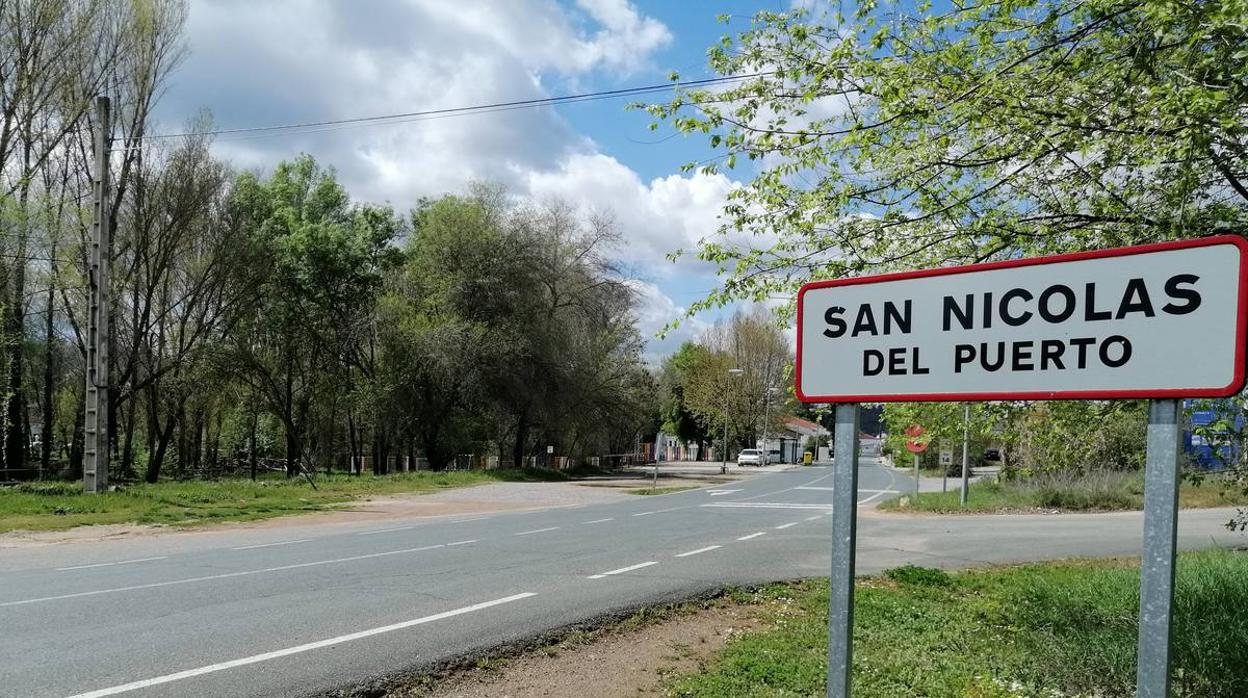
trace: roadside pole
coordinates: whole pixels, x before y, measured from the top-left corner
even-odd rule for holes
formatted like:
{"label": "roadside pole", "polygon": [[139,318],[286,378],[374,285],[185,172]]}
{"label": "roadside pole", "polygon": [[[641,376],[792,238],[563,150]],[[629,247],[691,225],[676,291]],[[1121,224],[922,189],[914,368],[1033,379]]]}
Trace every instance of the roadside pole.
{"label": "roadside pole", "polygon": [[827,692],[828,698],[846,698],[850,695],[853,635],[853,603],[854,597],[859,411],[859,405],[855,403],[835,405],[833,492],[833,534],[829,596],[829,638]]}
{"label": "roadside pole", "polygon": [[914,494],[917,500],[920,489],[920,453],[914,453]]}
{"label": "roadside pole", "polygon": [[1177,508],[1181,447],[1180,410],[1178,401],[1173,399],[1150,400],[1147,432],[1143,545],[1141,576],[1137,663],[1137,698],[1168,698],[1170,685],[1172,606],[1174,590],[1177,528]]}
{"label": "roadside pole", "polygon": [[83,483],[86,494],[107,491],[110,452],[108,435],[109,397],[108,348],[109,344],[110,220],[109,190],[110,102],[109,97],[99,96],[96,100],[97,119],[94,143],[95,159],[92,238],[88,255],[88,300],[85,369]]}
{"label": "roadside pole", "polygon": [[967,506],[969,491],[969,432],[970,410],[970,402],[964,404],[964,425],[962,447],[962,465],[960,499],[960,506],[964,507]]}

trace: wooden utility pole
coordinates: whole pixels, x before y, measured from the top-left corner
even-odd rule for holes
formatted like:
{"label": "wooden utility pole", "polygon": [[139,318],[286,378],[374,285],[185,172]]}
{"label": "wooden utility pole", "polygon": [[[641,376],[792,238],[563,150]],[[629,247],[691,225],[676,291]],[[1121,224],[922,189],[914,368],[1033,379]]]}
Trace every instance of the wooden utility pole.
{"label": "wooden utility pole", "polygon": [[110,271],[109,251],[111,246],[109,191],[110,99],[99,95],[96,99],[96,130],[94,140],[93,222],[88,264],[89,304],[85,371],[84,450],[83,472],[84,488],[88,494],[107,490],[110,450],[108,437],[109,375],[108,371]]}

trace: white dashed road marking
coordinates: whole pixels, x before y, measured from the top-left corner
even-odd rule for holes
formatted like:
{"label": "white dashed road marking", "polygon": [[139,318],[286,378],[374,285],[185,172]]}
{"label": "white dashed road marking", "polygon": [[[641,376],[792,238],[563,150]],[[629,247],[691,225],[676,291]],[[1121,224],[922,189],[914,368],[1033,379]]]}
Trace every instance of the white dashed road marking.
{"label": "white dashed road marking", "polygon": [[410,530],[416,527],[415,525],[411,525],[407,526],[404,526],[368,531],[358,533],[355,535],[366,536],[399,531]]}
{"label": "white dashed road marking", "polygon": [[472,544],[480,541],[477,539],[473,539],[471,540],[459,541],[446,544],[446,547],[451,547],[463,545]]}
{"label": "white dashed road marking", "polygon": [[657,561],[650,561],[598,574],[588,576],[587,579],[600,579],[608,576],[620,574],[659,564]]}
{"label": "white dashed road marking", "polygon": [[712,496],[720,496],[742,491],[739,489],[721,489],[719,490],[709,490],[708,493]]}
{"label": "white dashed road marking", "polygon": [[671,508],[663,509],[659,510],[636,513],[632,515],[635,517],[644,516],[653,514],[664,513],[668,512],[675,511],[683,507],[673,507]]}
{"label": "white dashed road marking", "polygon": [[583,525],[587,525],[600,523],[612,521],[615,519],[613,518],[604,518],[600,519],[583,522],[582,526]]}
{"label": "white dashed road marking", "polygon": [[675,557],[680,558],[691,556],[721,548],[721,545],[713,545],[683,553],[675,555]]}
{"label": "white dashed road marking", "polygon": [[522,536],[558,530],[559,529],[558,525],[553,527],[550,527],[520,532],[513,534],[516,536]]}
{"label": "white dashed road marking", "polygon": [[776,530],[781,530],[789,528],[798,524],[800,522],[792,522],[781,525],[775,527]]}
{"label": "white dashed road marking", "polygon": [[827,510],[832,508],[831,504],[778,503],[760,502],[716,502],[718,503],[703,504],[702,507],[717,508],[747,508],[770,509],[789,509],[812,510]]}
{"label": "white dashed road marking", "polygon": [[757,532],[752,534],[741,537],[736,540],[740,541],[745,541],[749,540],[765,535],[765,532]]}

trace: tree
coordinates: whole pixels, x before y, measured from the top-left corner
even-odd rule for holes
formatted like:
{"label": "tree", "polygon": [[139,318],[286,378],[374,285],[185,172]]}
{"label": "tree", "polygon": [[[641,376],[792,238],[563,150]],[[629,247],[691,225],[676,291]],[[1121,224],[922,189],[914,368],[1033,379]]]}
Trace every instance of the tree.
{"label": "tree", "polygon": [[344,387],[347,362],[354,354],[355,340],[372,310],[388,255],[388,244],[399,232],[399,222],[388,209],[353,205],[331,172],[323,171],[310,156],[279,164],[267,181],[246,173],[235,182],[227,215],[247,236],[253,268],[259,279],[253,311],[235,327],[225,359],[249,384],[254,393],[285,426],[287,473],[294,476],[302,467],[315,400]]}
{"label": "tree", "polygon": [[714,425],[703,420],[690,409],[685,396],[685,386],[693,370],[706,359],[707,348],[691,342],[685,342],[675,353],[665,358],[660,369],[660,383],[663,396],[660,407],[662,420],[662,431],[675,436],[683,442],[695,442],[699,445],[698,454],[699,459],[705,459],[707,451],[705,447],[714,429]]}
{"label": "tree", "polygon": [[[691,366],[684,384],[684,395],[690,410],[697,415],[712,433],[717,433],[726,417],[732,439],[741,447],[754,447],[764,431],[773,432],[780,426],[784,410],[783,391],[790,381],[792,358],[787,342],[767,310],[759,308],[750,314],[737,313],[728,322],[715,325],[707,331],[700,342],[706,349]],[[729,369],[740,369],[740,374],[730,375]]]}
{"label": "tree", "polygon": [[720,156],[704,168],[712,172],[747,158],[758,165],[749,184],[731,192],[720,236],[704,241],[696,255],[717,265],[727,280],[689,312],[742,299],[762,300],[773,293],[792,293],[801,282],[896,268],[925,267],[1230,232],[1241,234],[1248,219],[1248,84],[1242,77],[1248,3],[1244,0],[1030,0],[959,3],[938,11],[928,2],[860,2],[851,16],[800,11],[758,13],[748,28],[709,49],[711,66],[720,74],[749,76],[720,93],[694,89],[649,110],[684,132],[704,132]]}

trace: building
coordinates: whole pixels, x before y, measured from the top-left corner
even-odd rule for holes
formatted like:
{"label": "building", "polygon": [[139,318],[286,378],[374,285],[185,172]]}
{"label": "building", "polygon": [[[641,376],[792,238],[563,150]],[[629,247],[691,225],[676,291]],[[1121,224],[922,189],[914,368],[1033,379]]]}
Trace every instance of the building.
{"label": "building", "polygon": [[[782,426],[779,432],[768,437],[766,447],[769,463],[796,463],[801,462],[805,444],[808,438],[828,437],[829,431],[817,423],[797,417],[783,417]],[[764,448],[760,443],[759,448]]]}

